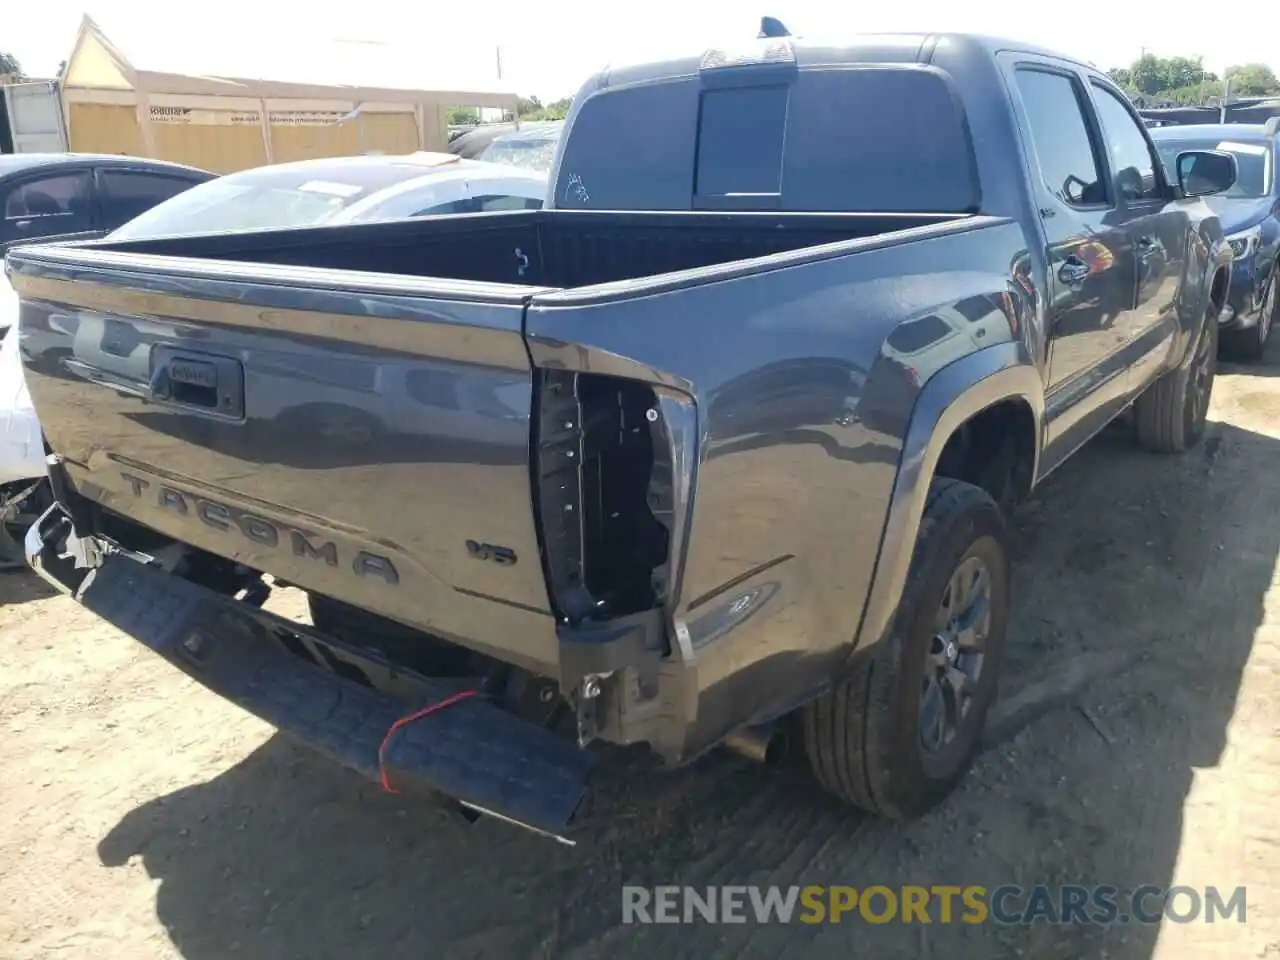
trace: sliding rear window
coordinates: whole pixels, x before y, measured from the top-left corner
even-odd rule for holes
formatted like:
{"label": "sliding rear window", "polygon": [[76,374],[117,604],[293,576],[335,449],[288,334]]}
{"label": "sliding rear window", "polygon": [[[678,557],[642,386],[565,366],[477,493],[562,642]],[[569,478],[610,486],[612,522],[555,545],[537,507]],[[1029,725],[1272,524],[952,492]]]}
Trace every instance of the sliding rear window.
{"label": "sliding rear window", "polygon": [[603,210],[771,209],[791,211],[964,213],[978,210],[980,193],[964,109],[945,76],[931,67],[873,66],[850,68],[813,68],[782,75],[775,70],[755,83],[745,70],[742,82],[705,84],[697,77],[608,91],[586,101],[569,134],[556,188],[558,207]]}

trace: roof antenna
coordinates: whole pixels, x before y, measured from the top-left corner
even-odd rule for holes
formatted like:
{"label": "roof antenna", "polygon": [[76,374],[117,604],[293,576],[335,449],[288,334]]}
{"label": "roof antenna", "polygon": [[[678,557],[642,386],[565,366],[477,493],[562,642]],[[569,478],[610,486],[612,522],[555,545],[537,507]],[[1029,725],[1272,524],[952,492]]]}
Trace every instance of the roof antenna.
{"label": "roof antenna", "polygon": [[757,39],[784,37],[790,37],[790,33],[780,20],[767,16],[761,18],[760,30]]}

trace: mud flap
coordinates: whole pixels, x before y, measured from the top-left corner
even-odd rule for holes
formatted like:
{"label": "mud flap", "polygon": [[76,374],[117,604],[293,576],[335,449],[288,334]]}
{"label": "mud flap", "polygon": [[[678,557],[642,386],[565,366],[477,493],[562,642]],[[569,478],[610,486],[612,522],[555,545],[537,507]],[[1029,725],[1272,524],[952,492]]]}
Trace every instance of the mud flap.
{"label": "mud flap", "polygon": [[[350,676],[341,676],[311,664],[285,647],[291,637],[327,642],[318,632],[230,599],[120,553],[86,551],[98,565],[74,570],[73,543],[94,543],[90,538],[75,538],[69,521],[54,508],[28,531],[26,558],[41,576],[217,694],[369,779],[384,777],[400,793],[440,792],[475,810],[510,821],[567,842],[563,835],[585,794],[591,758],[575,745],[476,696],[404,726],[387,739],[391,727],[415,706],[391,699]],[[427,704],[458,692],[445,681],[427,681],[422,694]]]}

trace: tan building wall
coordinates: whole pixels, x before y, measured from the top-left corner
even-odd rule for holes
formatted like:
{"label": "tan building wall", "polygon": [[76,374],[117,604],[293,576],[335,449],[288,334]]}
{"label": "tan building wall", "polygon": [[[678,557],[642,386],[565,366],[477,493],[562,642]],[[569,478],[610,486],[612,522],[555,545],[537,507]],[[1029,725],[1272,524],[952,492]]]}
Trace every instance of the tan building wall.
{"label": "tan building wall", "polygon": [[222,174],[267,164],[267,159],[261,129],[259,125],[198,125],[158,123],[151,126],[156,158],[197,167]]}
{"label": "tan building wall", "polygon": [[414,113],[362,113],[340,124],[294,124],[273,120],[270,130],[274,163],[328,156],[348,156],[372,153],[397,154],[409,153],[419,149],[419,136]]}
{"label": "tan building wall", "polygon": [[[224,173],[269,163],[318,157],[374,153],[397,154],[419,150],[444,151],[448,145],[444,114],[451,103],[516,109],[514,92],[495,88],[468,64],[458,63],[450,73],[472,74],[473,88],[441,87],[418,90],[399,82],[418,75],[423,64],[417,50],[388,44],[314,40],[316,56],[283,64],[269,46],[246,59],[233,55],[222,60],[230,72],[214,69],[198,36],[165,38],[158,46],[153,35],[135,36],[122,48],[86,15],[59,83],[71,150],[136,155],[185,163]],[[181,38],[195,43],[190,57],[174,55]],[[338,57],[331,69],[317,70],[325,55]],[[283,76],[266,79],[277,68]]]}
{"label": "tan building wall", "polygon": [[134,106],[106,103],[82,103],[72,102],[67,106],[68,136],[71,151],[128,155],[145,155],[145,146]]}
{"label": "tan building wall", "polygon": [[[254,100],[152,93],[143,112],[132,91],[92,91],[71,89],[64,91],[70,146],[73,151],[147,156],[225,173],[267,164],[330,156],[409,153],[421,149],[443,150],[447,141],[438,129],[440,110],[436,104],[398,105],[357,105],[324,100]],[[145,115],[148,129],[139,121]]]}

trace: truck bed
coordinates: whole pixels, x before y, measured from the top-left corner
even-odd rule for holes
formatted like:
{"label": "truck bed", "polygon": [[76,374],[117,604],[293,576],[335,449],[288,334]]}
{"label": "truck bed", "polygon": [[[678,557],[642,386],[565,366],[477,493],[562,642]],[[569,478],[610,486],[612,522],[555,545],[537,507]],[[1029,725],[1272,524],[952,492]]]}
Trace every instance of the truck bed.
{"label": "truck bed", "polygon": [[465,215],[329,227],[260,231],[92,244],[92,249],[201,259],[298,266],[543,287],[574,288],[713,265],[965,218],[961,215],[879,214],[625,213],[549,210]]}
{"label": "truck bed", "polygon": [[[759,407],[809,427],[845,419],[895,318],[929,309],[940,288],[917,282],[907,265],[959,256],[976,265],[945,284],[1001,289],[1006,245],[975,241],[970,234],[1018,230],[992,217],[536,211],[320,228],[22,248],[7,258],[22,305],[21,346],[31,394],[68,489],[96,510],[91,528],[121,539],[120,517],[161,540],[130,545],[143,553],[173,541],[570,685],[601,666],[583,665],[581,651],[598,645],[567,636],[564,626],[658,612],[686,525],[675,501],[701,430],[726,439],[752,434]],[[858,305],[838,315],[857,336],[779,337],[777,324],[808,323],[817,304]],[[704,594],[735,581],[741,563],[730,557],[698,581]],[[635,642],[666,642],[646,624]],[[762,309],[773,318],[754,327],[749,315]]]}

